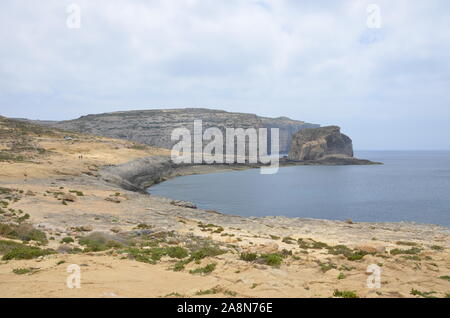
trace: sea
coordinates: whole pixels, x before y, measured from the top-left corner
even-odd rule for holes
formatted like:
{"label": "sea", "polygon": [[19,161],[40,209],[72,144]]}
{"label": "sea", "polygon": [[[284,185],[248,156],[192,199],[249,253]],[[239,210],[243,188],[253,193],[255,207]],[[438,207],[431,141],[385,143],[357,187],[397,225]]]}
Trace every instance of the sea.
{"label": "sea", "polygon": [[199,208],[248,217],[279,216],[335,220],[352,220],[356,222],[411,222],[442,225],[450,228],[450,151],[356,151],[355,157],[384,163],[381,165],[353,166],[293,166],[280,168],[277,174],[269,175],[260,174],[260,169],[255,169],[178,177],[156,185],[148,189],[149,193],[180,200],[194,202]]}

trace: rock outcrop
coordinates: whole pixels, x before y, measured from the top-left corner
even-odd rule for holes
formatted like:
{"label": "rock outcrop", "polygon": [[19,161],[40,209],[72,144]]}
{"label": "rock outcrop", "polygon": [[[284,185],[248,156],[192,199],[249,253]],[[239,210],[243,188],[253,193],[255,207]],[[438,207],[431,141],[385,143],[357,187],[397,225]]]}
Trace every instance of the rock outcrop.
{"label": "rock outcrop", "polygon": [[353,151],[352,140],[347,136],[340,132],[340,127],[336,126],[330,126],[328,127],[304,129],[296,133],[293,137],[291,147],[288,158],[291,160],[299,160],[303,161],[316,160],[321,160],[333,157],[353,157]]}
{"label": "rock outcrop", "polygon": [[275,118],[260,117],[254,114],[236,113],[219,110],[196,108],[188,108],[184,109],[169,109],[126,111],[83,116],[78,119],[58,122],[44,121],[39,122],[40,124],[67,130],[113,138],[119,138],[141,143],[160,148],[171,149],[176,142],[171,142],[171,133],[174,129],[184,127],[193,131],[193,120],[202,120],[204,129],[211,127],[217,127],[224,132],[226,128],[279,128],[280,144],[280,153],[288,153],[291,143],[292,135],[301,129],[319,127],[319,125],[293,120],[285,117]]}

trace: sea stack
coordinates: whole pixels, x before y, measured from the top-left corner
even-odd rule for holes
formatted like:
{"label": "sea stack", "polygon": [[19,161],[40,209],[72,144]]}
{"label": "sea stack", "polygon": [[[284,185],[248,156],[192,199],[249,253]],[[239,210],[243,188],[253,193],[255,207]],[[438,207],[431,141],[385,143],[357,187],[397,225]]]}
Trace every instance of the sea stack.
{"label": "sea stack", "polygon": [[290,150],[288,158],[291,160],[300,161],[320,160],[332,157],[340,157],[353,158],[353,149],[352,140],[347,136],[340,132],[340,127],[336,126],[329,126],[327,127],[302,129],[293,136]]}

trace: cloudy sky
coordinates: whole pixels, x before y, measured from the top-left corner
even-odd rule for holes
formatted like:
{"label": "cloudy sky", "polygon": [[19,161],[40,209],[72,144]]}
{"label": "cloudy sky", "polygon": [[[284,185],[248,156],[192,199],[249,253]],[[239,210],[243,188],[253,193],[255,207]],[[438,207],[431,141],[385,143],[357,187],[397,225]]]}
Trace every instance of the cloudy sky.
{"label": "cloudy sky", "polygon": [[[254,113],[267,116],[284,116],[324,125],[337,124],[354,139],[355,149],[450,149],[450,2],[446,0],[386,0],[312,1],[290,0],[164,0],[158,1],[66,0],[1,0],[0,8],[0,115],[38,119],[73,119],[85,114],[124,110],[160,108],[203,107]],[[81,9],[81,27],[76,29],[76,12],[68,5],[73,3]]]}

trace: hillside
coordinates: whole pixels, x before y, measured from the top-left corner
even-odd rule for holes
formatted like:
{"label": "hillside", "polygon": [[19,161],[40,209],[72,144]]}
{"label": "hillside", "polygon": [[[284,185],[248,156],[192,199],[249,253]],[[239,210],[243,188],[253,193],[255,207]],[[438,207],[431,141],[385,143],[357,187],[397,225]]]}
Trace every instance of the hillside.
{"label": "hillside", "polygon": [[85,173],[92,174],[99,167],[105,165],[120,164],[138,158],[155,155],[168,155],[170,151],[154,148],[133,142],[89,135],[61,130],[37,125],[7,118],[0,116],[0,177],[2,181],[19,178],[43,178],[61,175],[79,175]]}

